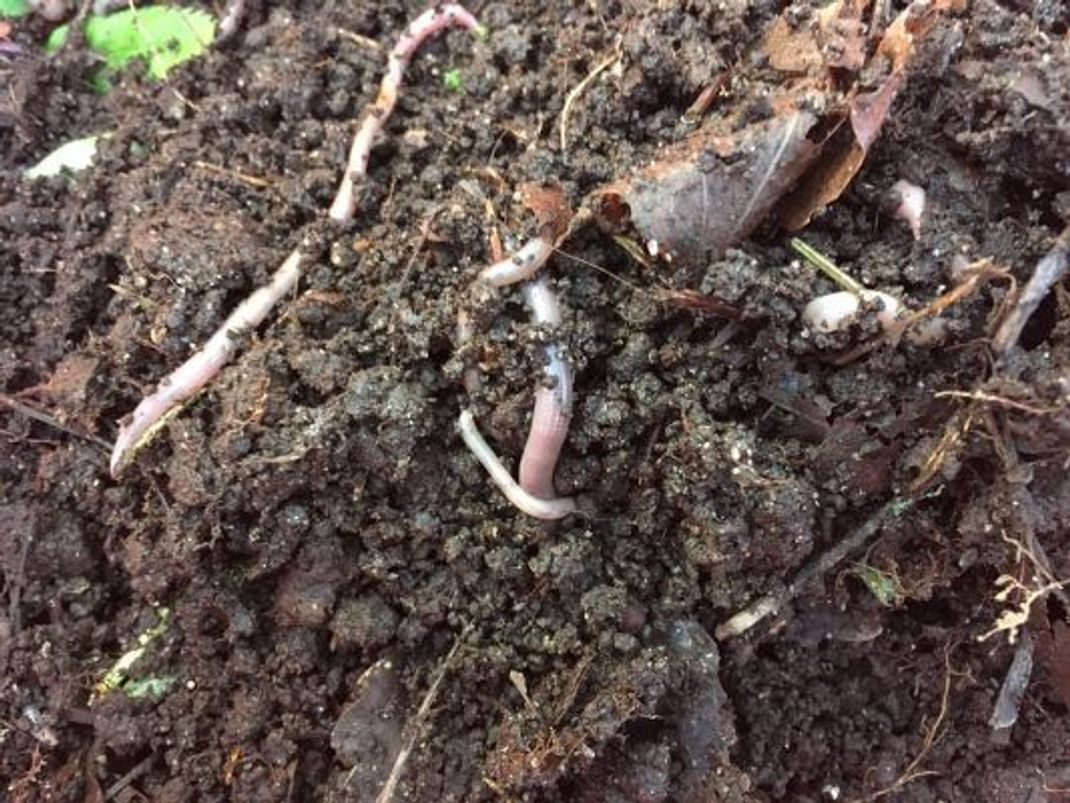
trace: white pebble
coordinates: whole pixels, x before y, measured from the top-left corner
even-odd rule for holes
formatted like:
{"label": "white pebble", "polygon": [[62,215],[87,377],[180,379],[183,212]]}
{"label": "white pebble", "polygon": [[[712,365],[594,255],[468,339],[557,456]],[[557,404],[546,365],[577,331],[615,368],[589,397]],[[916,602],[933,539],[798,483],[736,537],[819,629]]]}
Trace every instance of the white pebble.
{"label": "white pebble", "polygon": [[863,301],[880,307],[877,312],[877,319],[886,331],[892,326],[898,315],[900,305],[897,299],[888,294],[875,291],[864,291],[859,295],[846,291],[840,291],[817,297],[808,303],[802,313],[802,322],[811,330],[817,332],[835,332],[846,328],[857,314]]}

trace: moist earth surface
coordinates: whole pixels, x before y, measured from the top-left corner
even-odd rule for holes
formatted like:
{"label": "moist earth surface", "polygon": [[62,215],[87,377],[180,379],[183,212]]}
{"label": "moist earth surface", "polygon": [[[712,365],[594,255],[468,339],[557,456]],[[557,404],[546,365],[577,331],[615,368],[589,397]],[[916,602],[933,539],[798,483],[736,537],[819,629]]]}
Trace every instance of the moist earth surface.
{"label": "moist earth surface", "polygon": [[[762,33],[783,9],[777,2],[485,2],[474,8],[490,36],[451,30],[421,47],[373,156],[354,222],[338,228],[324,222],[354,128],[379,87],[390,45],[421,8],[416,1],[250,3],[238,35],[155,82],[128,68],[106,95],[93,90],[94,57],[77,42],[44,56],[45,19],[20,19],[7,34],[19,52],[0,55],[0,562],[0,800],[377,800],[449,801],[1047,801],[1070,800],[1070,610],[1058,582],[1070,577],[1070,294],[1056,284],[1029,318],[1012,356],[992,354],[991,337],[1070,215],[1070,53],[1067,6],[1055,1],[975,0],[944,13],[919,45],[904,86],[854,182],[798,235],[861,282],[918,311],[957,288],[933,338],[886,338],[869,308],[842,332],[807,334],[799,312],[812,297],[838,289],[795,253],[772,217],[741,243],[697,263],[673,264],[634,232],[578,227],[543,270],[566,312],[557,332],[531,325],[518,290],[506,290],[461,348],[456,322],[477,272],[536,231],[517,190],[532,183],[558,187],[573,207],[730,109],[769,118]],[[558,522],[533,521],[508,505],[456,433],[458,414],[468,408],[507,465],[517,465],[548,337],[560,337],[575,371],[576,407],[555,482],[583,511]],[[234,360],[113,479],[107,457],[120,420],[302,242],[316,250],[296,289],[241,346]],[[21,172],[63,142],[103,132],[94,166],[79,175],[28,181]],[[901,178],[925,187],[928,202],[919,237],[889,211],[888,189]],[[775,610],[743,632],[724,631],[731,616],[767,596]],[[999,723],[992,717],[1004,683],[1025,685]],[[879,32],[903,6],[883,1],[864,21]],[[803,31],[817,10],[802,2],[791,14]],[[104,676],[138,647],[137,658],[120,678]],[[991,634],[1009,611],[1019,626]]]}

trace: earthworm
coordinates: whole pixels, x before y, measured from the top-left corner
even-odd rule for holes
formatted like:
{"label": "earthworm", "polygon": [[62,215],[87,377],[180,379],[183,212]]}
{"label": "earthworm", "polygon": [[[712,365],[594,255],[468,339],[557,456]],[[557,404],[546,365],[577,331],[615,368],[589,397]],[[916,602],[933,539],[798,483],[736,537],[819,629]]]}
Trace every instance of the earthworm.
{"label": "earthworm", "polygon": [[926,194],[923,188],[900,178],[891,188],[891,192],[896,202],[896,206],[893,212],[895,216],[907,223],[915,240],[920,238],[923,217],[926,201]]}
{"label": "earthworm", "polygon": [[143,399],[131,414],[120,423],[120,430],[112,451],[110,469],[113,477],[117,477],[133,452],[148,440],[182,402],[192,397],[214,377],[236,352],[241,337],[261,323],[275,304],[294,289],[300,276],[303,254],[296,248],[275,272],[268,284],[255,290],[232,312],[201,349],[160,382],[156,391]]}
{"label": "earthworm", "polygon": [[245,12],[245,0],[227,0],[217,28],[216,44],[222,44],[234,36],[238,30]]}
{"label": "earthworm", "polygon": [[424,41],[449,27],[457,25],[483,36],[485,30],[471,13],[458,3],[438,3],[411,22],[395,45],[388,58],[387,72],[382,80],[376,100],[371,104],[353,140],[345,173],[328,214],[336,222],[345,223],[352,219],[356,209],[356,185],[366,174],[371,148],[394,108],[406,67],[414,54]]}
{"label": "earthworm", "polygon": [[[520,464],[519,473],[520,484],[523,489],[540,498],[548,499],[555,495],[553,478],[556,464],[568,432],[573,403],[573,380],[571,368],[563,356],[559,342],[552,341],[545,346],[546,364],[544,371],[546,381],[540,383],[537,389],[531,427]],[[523,292],[535,323],[556,326],[561,325],[561,313],[556,297],[543,278],[525,285]]]}
{"label": "earthworm", "polygon": [[512,255],[484,269],[479,275],[479,279],[490,286],[499,288],[531,278],[553,253],[553,241],[550,236],[541,233],[525,244]]}
{"label": "earthworm", "polygon": [[547,499],[541,499],[526,491],[516,482],[478,430],[472,412],[466,409],[462,411],[459,420],[459,429],[464,442],[489,474],[493,481],[511,503],[524,513],[536,518],[551,520],[563,518],[575,512],[577,508],[575,499],[570,497]]}

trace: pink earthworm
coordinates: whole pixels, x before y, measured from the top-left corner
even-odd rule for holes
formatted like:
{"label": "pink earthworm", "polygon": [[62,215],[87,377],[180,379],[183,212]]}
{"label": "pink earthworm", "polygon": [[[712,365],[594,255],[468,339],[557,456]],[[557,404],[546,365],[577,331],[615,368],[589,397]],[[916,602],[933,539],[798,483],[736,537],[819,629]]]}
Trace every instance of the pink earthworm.
{"label": "pink earthworm", "polygon": [[[546,364],[544,369],[545,379],[537,388],[531,426],[520,464],[519,475],[521,487],[535,496],[546,499],[554,497],[554,470],[568,432],[573,406],[573,380],[571,368],[563,356],[560,344],[552,340],[545,348]],[[561,312],[555,295],[544,279],[540,278],[524,286],[523,292],[535,323],[556,327],[561,325]]]}
{"label": "pink earthworm", "polygon": [[303,254],[296,248],[275,272],[267,285],[257,289],[236,308],[203,346],[180,366],[160,382],[156,391],[144,398],[130,415],[123,420],[112,451],[110,466],[112,477],[117,476],[140,446],[144,445],[178,408],[182,402],[192,397],[214,377],[236,352],[242,336],[259,325],[277,302],[295,288],[300,277]]}
{"label": "pink earthworm", "polygon": [[920,238],[922,224],[926,201],[926,194],[923,188],[901,178],[892,186],[891,191],[898,203],[893,214],[908,224],[915,240]]}
{"label": "pink earthworm", "polygon": [[[202,348],[162,381],[155,392],[144,398],[130,415],[124,418],[112,452],[111,474],[117,476],[139,448],[145,444],[182,403],[207,385],[236,352],[240,336],[259,325],[277,301],[295,288],[300,276],[301,261],[307,256],[296,249],[275,273],[268,285],[254,291],[227,319]],[[453,25],[470,29],[482,36],[486,31],[470,13],[459,4],[440,2],[423,13],[409,25],[390,53],[387,72],[381,84],[379,94],[355,136],[346,173],[329,213],[332,219],[343,223],[352,218],[356,204],[354,182],[364,176],[371,146],[393,109],[407,64],[424,40]],[[238,0],[228,5],[228,18],[236,25],[244,5]]]}
{"label": "pink earthworm", "polygon": [[237,32],[245,12],[245,0],[227,0],[218,24],[216,39],[216,44],[221,44],[232,38]]}
{"label": "pink earthworm", "polygon": [[[577,511],[576,499],[556,496],[553,479],[555,467],[568,432],[573,406],[573,380],[571,368],[563,356],[560,344],[552,340],[545,348],[546,358],[544,377],[536,391],[536,397],[531,426],[520,464],[520,483],[516,481],[478,431],[473,414],[468,410],[462,411],[459,428],[464,441],[508,500],[523,513],[541,519],[559,519]],[[538,279],[524,286],[524,295],[535,323],[556,326],[561,325],[561,311],[555,295],[543,279]],[[506,259],[490,268],[502,272],[510,269],[529,269],[527,260]],[[463,310],[458,325],[458,339],[465,343],[471,336],[472,325]],[[465,378],[466,388],[479,385],[466,371]],[[551,249],[537,261],[540,266]],[[524,247],[516,255],[529,253]]]}
{"label": "pink earthworm", "polygon": [[411,22],[389,55],[386,75],[382,80],[376,99],[369,108],[353,140],[345,173],[328,214],[335,222],[346,223],[352,219],[357,205],[356,186],[366,175],[371,148],[394,108],[407,64],[423,42],[451,26],[458,26],[472,31],[481,36],[485,35],[485,30],[471,13],[458,3],[439,3],[424,12]]}
{"label": "pink earthworm", "polygon": [[459,420],[459,429],[465,444],[487,471],[493,481],[511,503],[524,513],[536,518],[550,520],[563,518],[577,511],[576,499],[569,497],[542,499],[537,497],[525,490],[516,482],[478,430],[472,412],[466,409],[461,412]]}

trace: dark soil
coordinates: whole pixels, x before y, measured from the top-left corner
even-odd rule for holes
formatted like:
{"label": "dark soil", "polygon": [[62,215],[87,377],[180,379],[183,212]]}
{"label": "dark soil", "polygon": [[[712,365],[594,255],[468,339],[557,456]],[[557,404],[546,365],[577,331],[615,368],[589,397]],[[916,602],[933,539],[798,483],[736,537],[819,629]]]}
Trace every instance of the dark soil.
{"label": "dark soil", "polygon": [[[980,641],[1001,613],[996,578],[1008,574],[1033,590],[1070,574],[1070,294],[1058,286],[1029,322],[1012,365],[995,371],[986,338],[1007,310],[1008,280],[986,282],[946,311],[946,339],[937,346],[879,344],[872,314],[836,336],[803,337],[799,308],[832,285],[794,257],[772,224],[709,265],[644,267],[593,226],[571,238],[547,270],[563,302],[579,401],[556,481],[593,512],[546,526],[506,504],[454,430],[459,410],[471,405],[488,437],[513,466],[523,444],[541,351],[516,291],[469,349],[485,380],[470,397],[455,350],[455,316],[497,230],[509,248],[533,230],[513,191],[527,181],[559,181],[573,205],[693,129],[684,113],[705,87],[762,68],[748,53],[780,5],[770,2],[489,2],[478,11],[493,33],[485,42],[455,30],[422,48],[373,161],[356,222],[329,238],[295,297],[275,312],[210,388],[187,406],[117,482],[108,475],[107,449],[122,414],[211,334],[230,308],[266,278],[329,205],[356,120],[377,89],[386,55],[351,34],[389,46],[419,2],[255,3],[241,35],[155,84],[130,70],[106,97],[87,82],[90,57],[76,48],[47,60],[31,49],[48,31],[43,21],[21,22],[12,35],[28,53],[0,65],[0,562],[0,800],[375,800],[406,740],[414,739],[395,800],[802,801],[869,799],[990,802],[1070,800],[1070,616],[1060,593],[1042,595],[1030,611],[1035,665],[1015,725],[995,731],[988,722],[1015,650],[1004,632]],[[954,266],[986,257],[1024,284],[1070,212],[1070,50],[1062,1],[974,0],[937,24],[860,175],[802,235],[859,279],[920,308],[951,286]],[[876,536],[742,636],[714,642],[716,627],[763,594],[781,592],[801,568],[877,516]],[[19,172],[65,141],[107,130],[96,166],[78,177],[26,182]],[[884,210],[883,193],[899,177],[925,186],[930,208],[920,240]],[[569,90],[614,49],[619,35],[623,67],[592,82],[571,111],[567,154],[558,147],[558,117]],[[159,684],[100,689],[104,673],[162,620],[130,678]],[[682,288],[717,297],[742,313],[735,321],[678,302]],[[748,100],[747,81],[731,79],[706,115]],[[416,711],[441,672],[435,700],[420,720]],[[459,69],[464,91],[444,87],[446,70]],[[879,601],[865,581],[883,578],[889,597]],[[983,390],[985,401],[936,395]]]}

